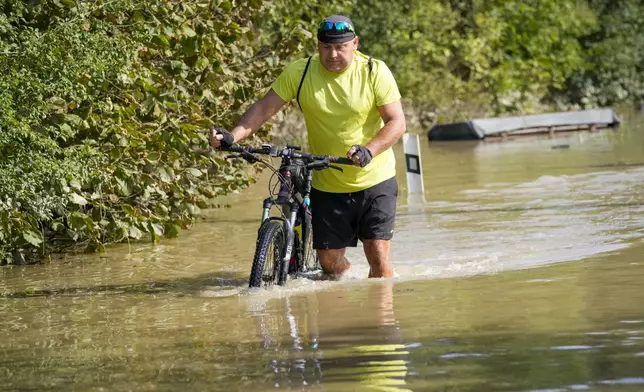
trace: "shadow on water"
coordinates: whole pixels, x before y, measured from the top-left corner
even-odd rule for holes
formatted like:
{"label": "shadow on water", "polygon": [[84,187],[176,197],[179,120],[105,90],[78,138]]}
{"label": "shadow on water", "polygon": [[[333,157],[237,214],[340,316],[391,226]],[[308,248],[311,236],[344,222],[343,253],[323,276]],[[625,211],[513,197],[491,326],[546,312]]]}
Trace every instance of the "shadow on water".
{"label": "shadow on water", "polygon": [[83,287],[69,287],[45,289],[35,288],[30,288],[25,290],[17,291],[0,292],[0,298],[19,298],[42,297],[67,296],[79,297],[100,294],[108,294],[112,295],[117,294],[154,294],[163,293],[174,294],[178,296],[187,295],[193,295],[203,290],[203,289],[216,287],[216,289],[245,287],[248,283],[247,278],[240,278],[230,273],[222,272],[218,274],[206,274],[194,277],[175,279],[164,281],[152,281],[140,283],[128,284],[120,284],[98,285]]}
{"label": "shadow on water", "polygon": [[626,163],[619,162],[617,163],[610,163],[606,164],[590,165],[586,167],[601,168],[610,168],[629,167],[637,167],[644,166],[644,163],[630,163],[626,162]]}

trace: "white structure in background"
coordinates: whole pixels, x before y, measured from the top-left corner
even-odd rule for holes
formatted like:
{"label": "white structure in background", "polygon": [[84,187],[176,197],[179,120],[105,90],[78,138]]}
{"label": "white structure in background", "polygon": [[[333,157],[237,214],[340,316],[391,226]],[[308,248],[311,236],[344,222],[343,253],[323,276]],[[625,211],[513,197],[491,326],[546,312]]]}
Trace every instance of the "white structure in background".
{"label": "white structure in background", "polygon": [[422,174],[422,164],[420,152],[420,147],[419,136],[415,134],[405,133],[403,136],[403,146],[405,155],[407,187],[408,191],[408,203],[409,205],[425,203],[424,192],[424,186]]}

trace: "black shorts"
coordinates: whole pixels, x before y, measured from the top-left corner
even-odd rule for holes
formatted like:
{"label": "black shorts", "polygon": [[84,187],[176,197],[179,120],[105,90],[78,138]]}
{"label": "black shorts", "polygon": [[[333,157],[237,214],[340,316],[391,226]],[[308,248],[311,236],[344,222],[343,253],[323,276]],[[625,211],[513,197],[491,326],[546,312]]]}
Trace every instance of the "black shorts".
{"label": "black shorts", "polygon": [[390,240],[393,236],[395,221],[396,204],[398,189],[396,179],[393,177],[380,183],[361,191],[349,193],[331,193],[312,189],[311,196],[313,235],[313,245],[315,249],[341,249],[349,246],[356,247],[358,240]]}

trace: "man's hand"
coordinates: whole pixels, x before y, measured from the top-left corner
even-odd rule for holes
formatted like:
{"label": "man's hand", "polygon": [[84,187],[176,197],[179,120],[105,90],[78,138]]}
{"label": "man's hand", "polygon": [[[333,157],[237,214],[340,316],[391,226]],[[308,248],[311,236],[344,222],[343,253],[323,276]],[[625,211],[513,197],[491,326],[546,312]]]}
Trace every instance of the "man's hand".
{"label": "man's hand", "polygon": [[215,148],[221,147],[228,148],[232,146],[235,141],[233,135],[224,128],[220,127],[216,127],[211,130],[210,137],[210,145]]}
{"label": "man's hand", "polygon": [[347,153],[347,158],[351,159],[356,166],[364,167],[371,162],[372,158],[373,158],[372,153],[369,149],[363,146],[357,145],[353,145]]}

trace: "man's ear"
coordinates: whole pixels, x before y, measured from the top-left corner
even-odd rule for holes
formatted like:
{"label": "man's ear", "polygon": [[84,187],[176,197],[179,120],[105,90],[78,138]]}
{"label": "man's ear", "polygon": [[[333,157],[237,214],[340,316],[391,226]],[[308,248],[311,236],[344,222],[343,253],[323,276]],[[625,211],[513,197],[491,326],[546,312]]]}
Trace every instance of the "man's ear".
{"label": "man's ear", "polygon": [[359,39],[357,35],[353,40],[354,50],[357,50],[358,48],[359,43]]}

